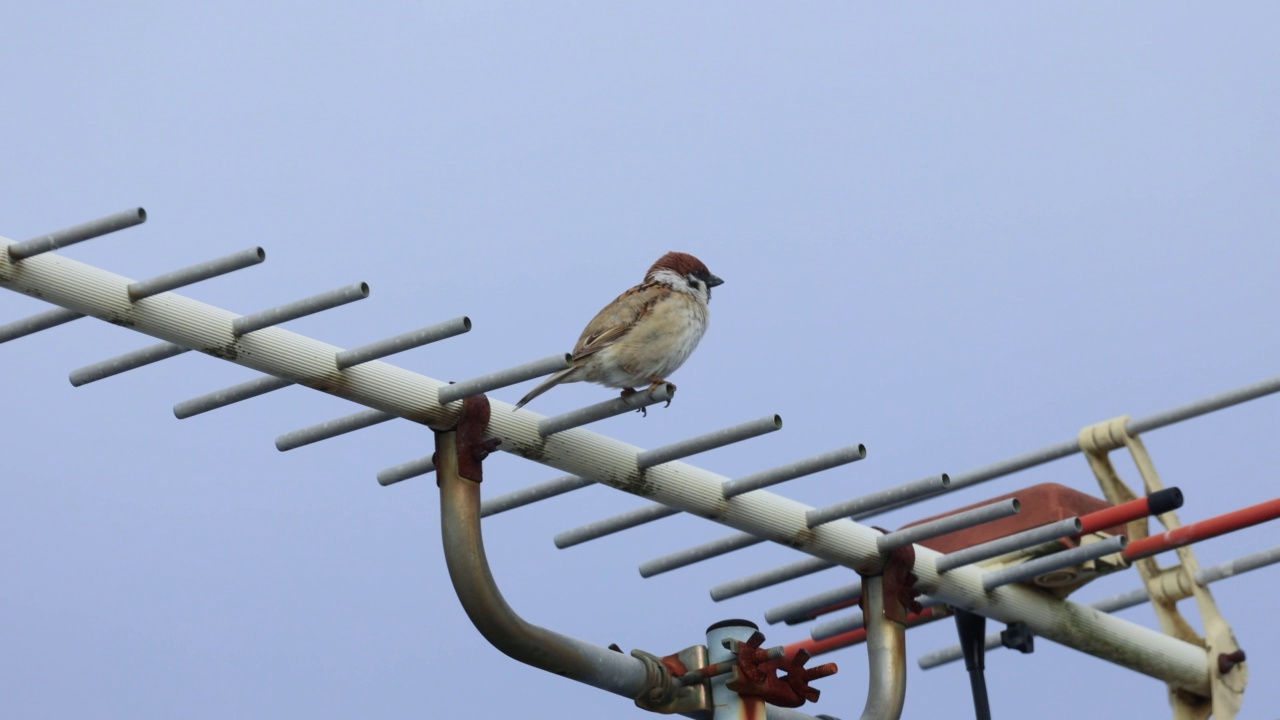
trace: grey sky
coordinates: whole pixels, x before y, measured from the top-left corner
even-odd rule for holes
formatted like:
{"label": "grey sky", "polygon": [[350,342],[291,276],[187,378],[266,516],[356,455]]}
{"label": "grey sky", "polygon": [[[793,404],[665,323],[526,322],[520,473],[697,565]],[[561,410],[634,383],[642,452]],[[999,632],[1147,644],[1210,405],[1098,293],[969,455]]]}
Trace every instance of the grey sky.
{"label": "grey sky", "polygon": [[[12,3],[0,11],[0,234],[17,240],[139,204],[151,213],[147,225],[64,251],[67,255],[137,279],[258,244],[269,252],[265,265],[186,290],[190,296],[244,313],[362,279],[373,287],[370,299],[288,327],[346,347],[466,313],[472,333],[392,360],[429,376],[456,380],[569,349],[586,321],[668,249],[694,252],[719,276],[708,337],[674,379],[681,391],[672,407],[600,423],[600,431],[647,448],[777,411],[787,422],[782,432],[698,458],[697,465],[734,477],[858,441],[869,447],[865,462],[783,486],[782,493],[815,505],[943,471],[957,473],[1072,437],[1082,426],[1126,413],[1143,415],[1280,374],[1276,321],[1280,210],[1280,10],[1270,4],[929,5],[892,9],[836,3],[556,4],[72,3]],[[539,718],[648,717],[625,700],[514,663],[484,643],[461,612],[442,565],[434,481],[426,477],[384,490],[372,478],[379,469],[431,452],[429,433],[400,421],[282,455],[274,436],[358,409],[297,388],[185,421],[172,418],[173,403],[253,377],[249,371],[193,354],[75,390],[65,380],[69,370],[149,343],[145,337],[86,320],[0,347],[7,391],[5,496],[0,509],[0,713],[7,717],[497,717],[517,712]],[[487,541],[503,591],[528,619],[585,639],[666,654],[701,641],[705,626],[850,581],[835,570],[715,605],[709,586],[799,558],[783,548],[763,547],[645,581],[637,563],[726,533],[709,522],[681,517],[561,552],[551,544],[554,533],[643,504],[608,488],[591,488],[486,522]],[[1145,439],[1167,484],[1183,487],[1187,523],[1277,496],[1271,468],[1280,401],[1273,397],[1153,433]],[[996,717],[1167,717],[1163,686],[1129,671],[1042,641],[1033,656],[993,653],[987,674]],[[1280,704],[1280,633],[1264,598],[1279,576],[1276,567],[1213,586],[1253,665],[1243,717],[1271,717]],[[911,632],[907,717],[952,717],[970,702],[960,667],[920,672],[914,658],[954,641],[950,621]],[[888,527],[1047,480],[1098,493],[1085,461],[1076,457],[875,520]],[[842,667],[811,711],[856,718],[863,702],[864,648],[824,656]],[[1274,523],[1198,546],[1205,565],[1277,545]],[[492,496],[560,473],[502,455],[491,462],[485,491]],[[549,414],[609,397],[601,388],[574,384],[540,397],[529,409]],[[38,300],[1,293],[0,323],[46,309]],[[1132,572],[1081,590],[1085,602],[1136,587]],[[798,640],[806,629],[767,627],[771,644]],[[1155,628],[1145,607],[1122,616]],[[529,385],[494,394],[512,403]]]}

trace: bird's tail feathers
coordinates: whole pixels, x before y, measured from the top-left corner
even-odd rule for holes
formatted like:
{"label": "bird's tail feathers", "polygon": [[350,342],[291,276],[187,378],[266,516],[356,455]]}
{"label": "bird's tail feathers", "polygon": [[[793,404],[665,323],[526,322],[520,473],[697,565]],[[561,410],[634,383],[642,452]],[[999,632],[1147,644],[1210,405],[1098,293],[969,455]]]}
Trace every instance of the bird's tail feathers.
{"label": "bird's tail feathers", "polygon": [[553,374],[518,401],[512,410],[518,410],[529,402],[558,384],[564,382],[569,374],[577,369],[576,366],[563,369]]}

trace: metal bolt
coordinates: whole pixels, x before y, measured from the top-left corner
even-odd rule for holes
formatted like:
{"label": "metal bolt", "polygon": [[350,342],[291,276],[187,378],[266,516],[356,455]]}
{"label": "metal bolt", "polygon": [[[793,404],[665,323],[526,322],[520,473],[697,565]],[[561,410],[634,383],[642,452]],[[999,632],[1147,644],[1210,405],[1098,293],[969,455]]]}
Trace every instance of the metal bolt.
{"label": "metal bolt", "polygon": [[1218,667],[1220,675],[1225,675],[1233,669],[1239,664],[1245,661],[1246,657],[1245,653],[1242,649],[1238,649],[1231,653],[1221,653],[1218,657]]}

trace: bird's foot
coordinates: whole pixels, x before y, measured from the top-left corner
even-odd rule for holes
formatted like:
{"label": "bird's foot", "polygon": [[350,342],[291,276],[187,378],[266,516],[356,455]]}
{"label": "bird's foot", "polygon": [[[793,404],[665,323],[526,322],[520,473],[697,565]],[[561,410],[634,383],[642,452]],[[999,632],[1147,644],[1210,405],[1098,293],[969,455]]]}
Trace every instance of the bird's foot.
{"label": "bird's foot", "polygon": [[664,385],[670,385],[670,394],[663,408],[669,407],[671,403],[676,390],[676,386],[662,378],[650,376],[651,384],[646,391],[652,399],[654,391]]}
{"label": "bird's foot", "polygon": [[[637,391],[633,388],[628,387],[622,389],[620,395],[623,400],[637,393]],[[641,413],[643,417],[647,417],[647,409],[642,406],[636,410]]]}

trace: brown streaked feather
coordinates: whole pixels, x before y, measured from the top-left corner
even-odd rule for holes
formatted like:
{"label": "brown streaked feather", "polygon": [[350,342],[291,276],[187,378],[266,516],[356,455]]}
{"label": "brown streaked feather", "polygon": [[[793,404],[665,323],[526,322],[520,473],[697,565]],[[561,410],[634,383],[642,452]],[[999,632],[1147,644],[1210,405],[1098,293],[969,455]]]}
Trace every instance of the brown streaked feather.
{"label": "brown streaked feather", "polygon": [[[664,287],[657,283],[646,282],[627,291],[595,316],[585,329],[576,346],[572,356],[575,361],[585,358],[615,344],[627,334],[637,322],[649,314],[655,304],[665,296]],[[652,295],[644,302],[636,304],[622,302],[626,297],[643,294]],[[618,312],[622,308],[628,308],[626,312]]]}

